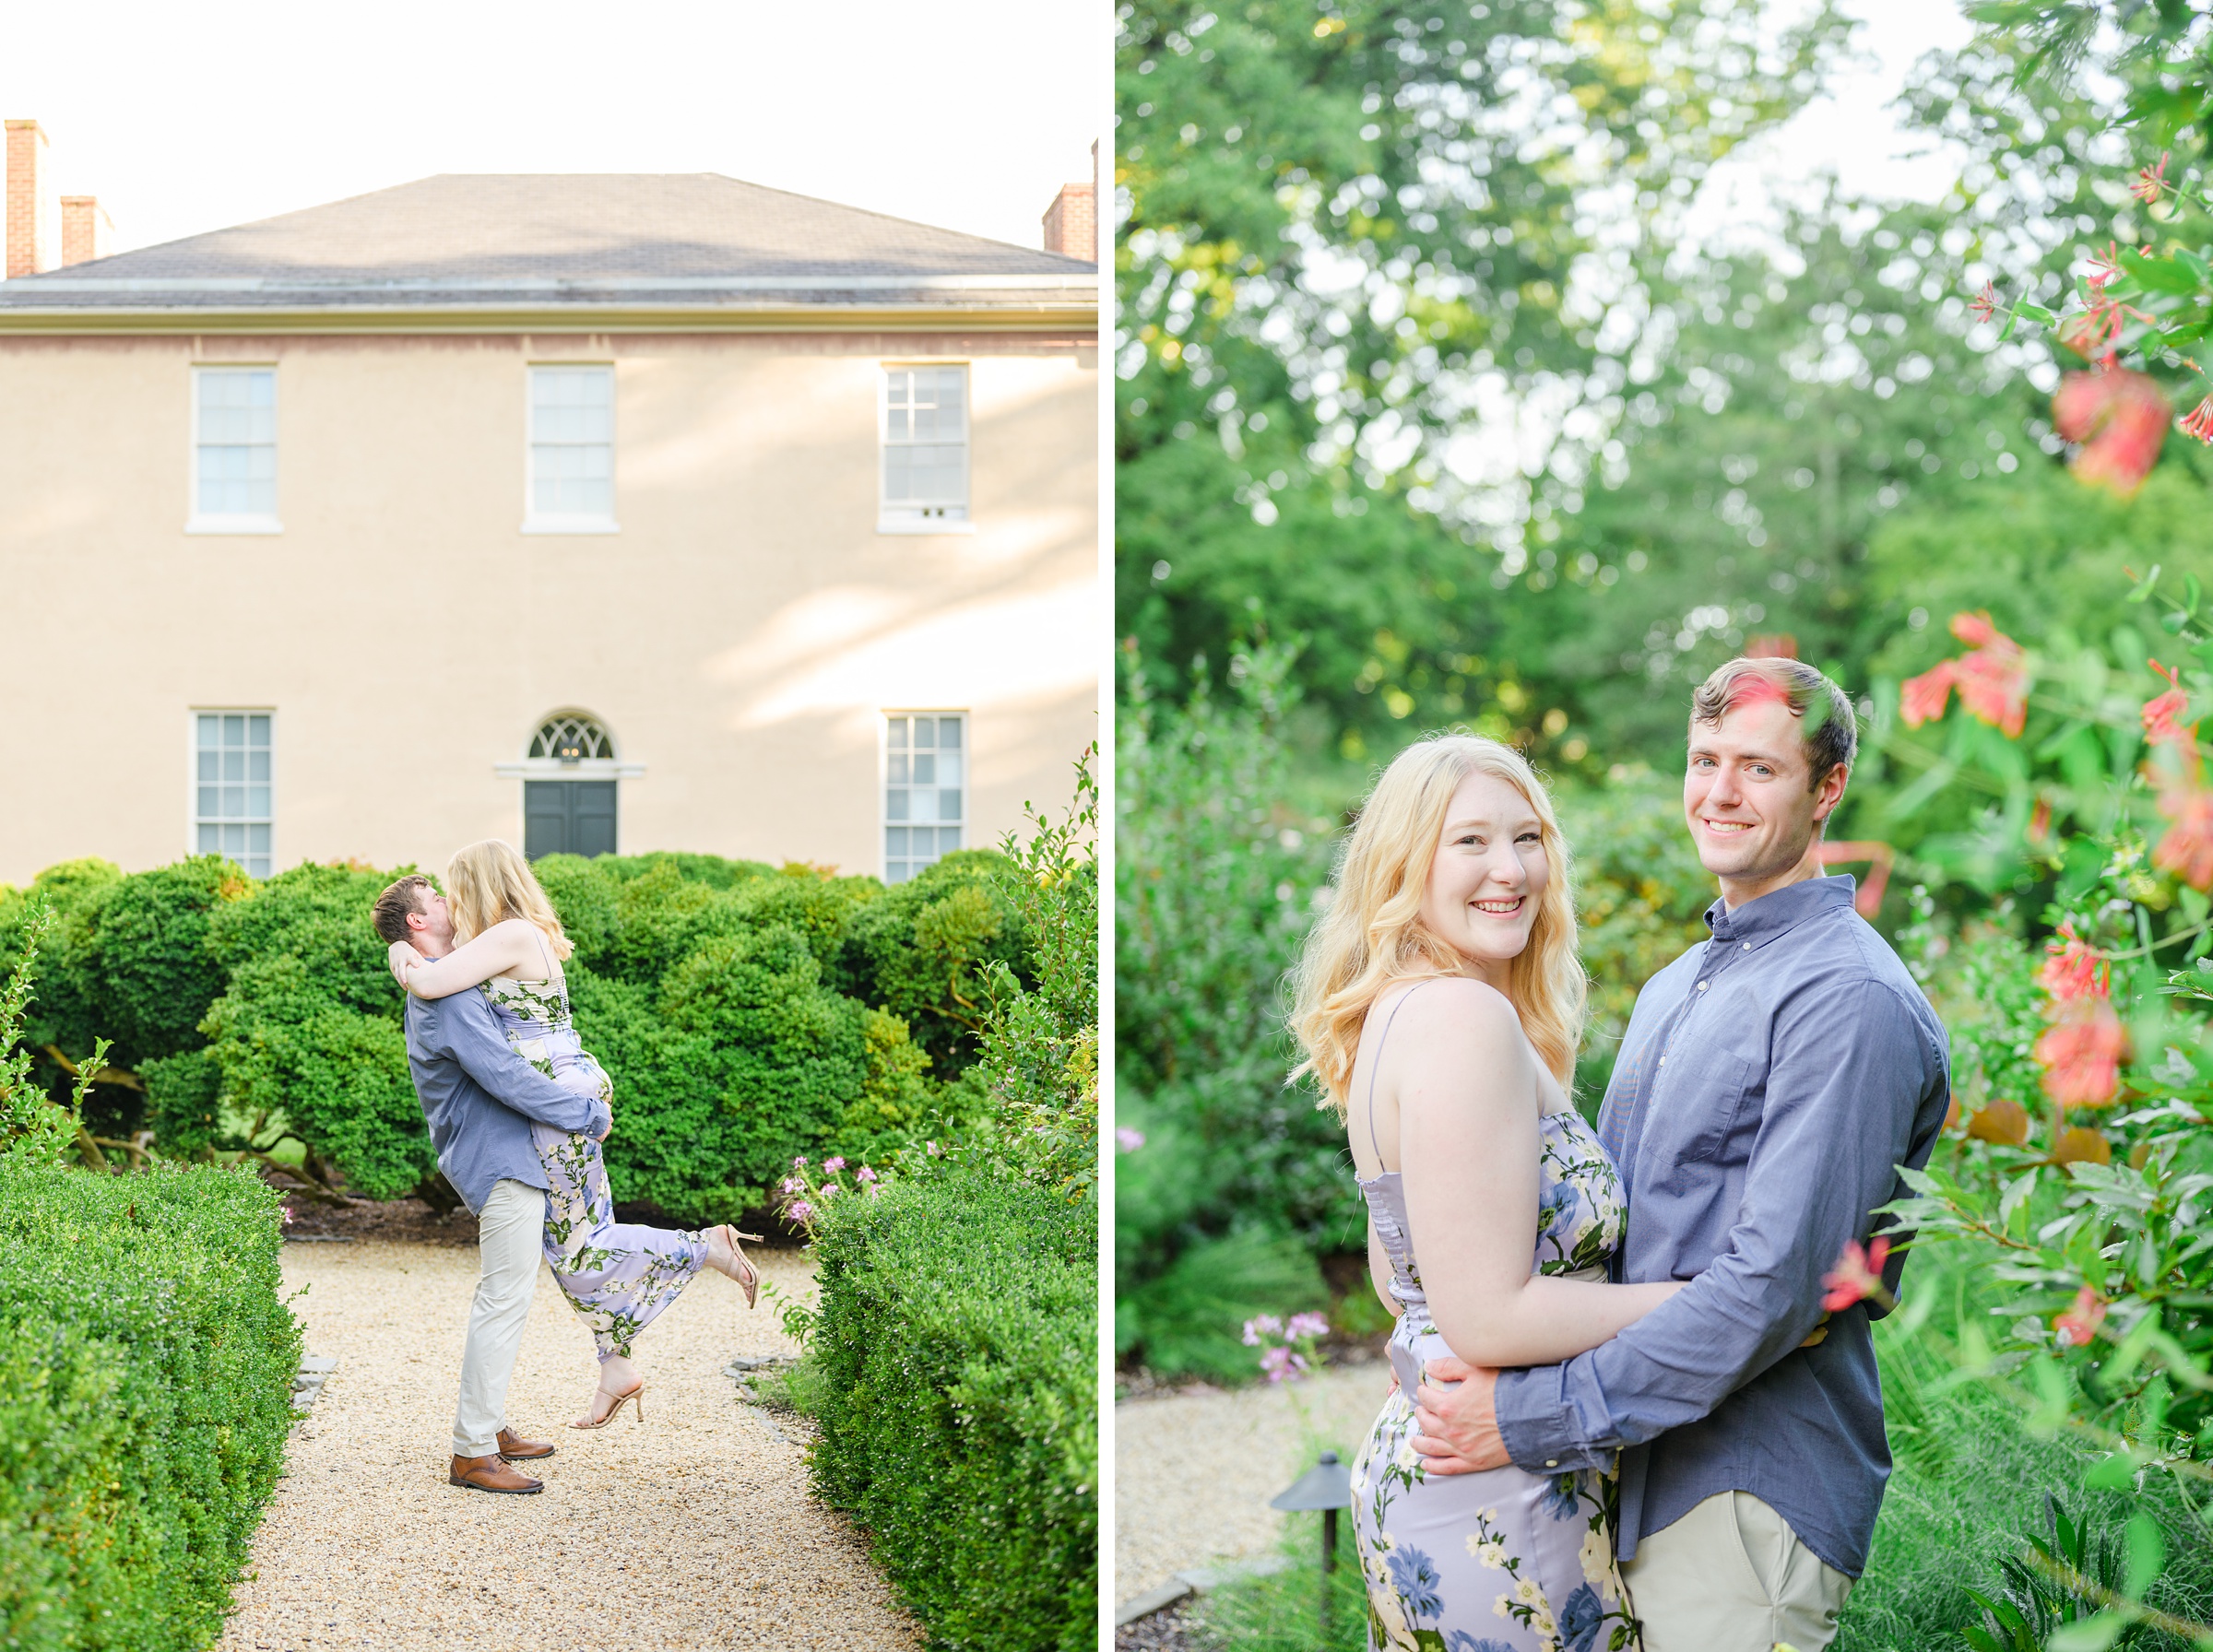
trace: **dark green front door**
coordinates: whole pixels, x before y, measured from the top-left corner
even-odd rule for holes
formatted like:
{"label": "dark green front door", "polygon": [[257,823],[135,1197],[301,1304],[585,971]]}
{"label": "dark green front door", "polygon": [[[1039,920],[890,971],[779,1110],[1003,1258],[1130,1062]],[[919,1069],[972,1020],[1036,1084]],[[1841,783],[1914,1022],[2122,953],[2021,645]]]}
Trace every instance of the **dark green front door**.
{"label": "dark green front door", "polygon": [[526,781],[526,857],[534,860],[547,854],[566,853],[588,856],[616,852],[617,781]]}

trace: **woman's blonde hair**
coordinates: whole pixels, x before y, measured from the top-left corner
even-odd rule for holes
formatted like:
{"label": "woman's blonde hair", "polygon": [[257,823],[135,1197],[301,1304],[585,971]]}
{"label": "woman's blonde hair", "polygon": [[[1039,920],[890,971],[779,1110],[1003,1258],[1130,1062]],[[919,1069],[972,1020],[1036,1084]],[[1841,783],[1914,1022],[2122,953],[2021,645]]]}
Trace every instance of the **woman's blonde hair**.
{"label": "woman's blonde hair", "polygon": [[1426,736],[1393,759],[1367,798],[1344,848],[1330,905],[1308,936],[1294,975],[1292,1030],[1307,1054],[1293,1078],[1312,1072],[1322,1084],[1325,1104],[1342,1115],[1364,1020],[1378,997],[1395,982],[1472,973],[1468,960],[1425,925],[1420,910],[1452,797],[1470,773],[1484,773],[1509,784],[1525,797],[1539,822],[1549,874],[1526,947],[1510,965],[1509,995],[1535,1051],[1565,1089],[1570,1084],[1583,1021],[1587,980],[1580,962],[1568,852],[1548,795],[1524,757],[1496,740],[1458,732]]}
{"label": "woman's blonde hair", "polygon": [[566,961],[574,950],[550,903],[524,856],[509,843],[498,839],[479,841],[455,853],[445,868],[449,913],[457,943],[464,943],[500,922],[517,917],[530,921],[543,933],[555,958]]}

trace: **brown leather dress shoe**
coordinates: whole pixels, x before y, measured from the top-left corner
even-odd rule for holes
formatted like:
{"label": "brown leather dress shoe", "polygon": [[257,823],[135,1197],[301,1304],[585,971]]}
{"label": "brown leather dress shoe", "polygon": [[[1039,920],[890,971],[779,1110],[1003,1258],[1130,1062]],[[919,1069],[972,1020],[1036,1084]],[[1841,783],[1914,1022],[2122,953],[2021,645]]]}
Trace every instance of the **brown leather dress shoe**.
{"label": "brown leather dress shoe", "polygon": [[454,1486],[508,1494],[530,1494],[543,1491],[542,1482],[513,1469],[496,1454],[471,1458],[456,1456],[451,1458],[449,1483]]}
{"label": "brown leather dress shoe", "polygon": [[544,1458],[555,1455],[555,1448],[549,1443],[537,1442],[522,1438],[510,1430],[503,1428],[497,1435],[498,1454],[509,1462]]}

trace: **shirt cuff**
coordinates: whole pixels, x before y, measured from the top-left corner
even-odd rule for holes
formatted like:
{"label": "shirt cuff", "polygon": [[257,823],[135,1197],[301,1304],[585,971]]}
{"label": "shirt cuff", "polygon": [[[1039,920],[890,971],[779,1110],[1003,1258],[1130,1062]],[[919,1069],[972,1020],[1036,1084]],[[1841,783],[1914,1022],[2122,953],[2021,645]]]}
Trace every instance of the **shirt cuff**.
{"label": "shirt cuff", "polygon": [[611,1107],[604,1100],[593,1102],[592,1127],[589,1133],[595,1139],[605,1138],[611,1131]]}
{"label": "shirt cuff", "polygon": [[1513,1463],[1527,1472],[1542,1475],[1610,1467],[1614,1453],[1609,1449],[1595,1449],[1577,1432],[1575,1411],[1567,1393],[1567,1365],[1549,1365],[1500,1372],[1494,1391],[1494,1412],[1502,1440]]}

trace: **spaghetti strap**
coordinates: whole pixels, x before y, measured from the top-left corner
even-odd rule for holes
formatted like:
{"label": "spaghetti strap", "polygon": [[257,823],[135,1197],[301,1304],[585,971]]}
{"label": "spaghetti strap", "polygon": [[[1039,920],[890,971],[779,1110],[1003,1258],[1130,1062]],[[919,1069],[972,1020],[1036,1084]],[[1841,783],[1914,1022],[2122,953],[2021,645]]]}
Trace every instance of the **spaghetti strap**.
{"label": "spaghetti strap", "polygon": [[1373,1093],[1379,1070],[1381,1054],[1398,1013],[1404,1004],[1428,979],[1414,983],[1392,1008],[1376,1047],[1366,1103],[1372,1149],[1379,1168],[1388,1173],[1388,1167],[1384,1165],[1375,1126],[1373,1102]]}

